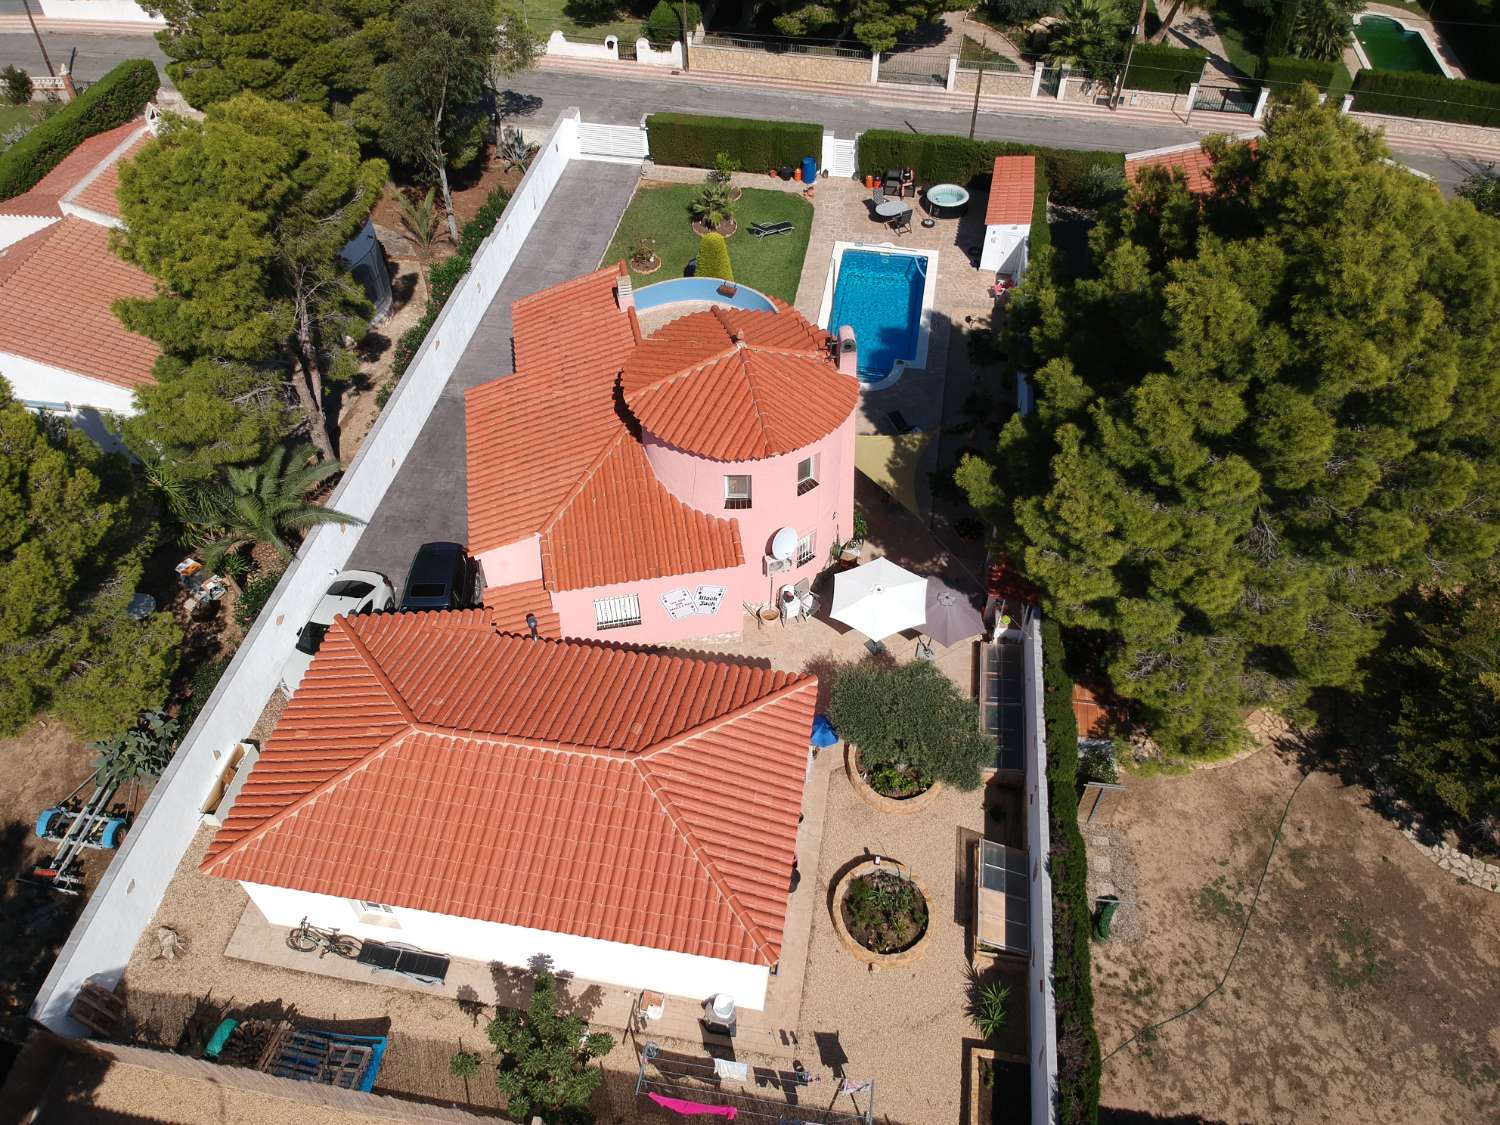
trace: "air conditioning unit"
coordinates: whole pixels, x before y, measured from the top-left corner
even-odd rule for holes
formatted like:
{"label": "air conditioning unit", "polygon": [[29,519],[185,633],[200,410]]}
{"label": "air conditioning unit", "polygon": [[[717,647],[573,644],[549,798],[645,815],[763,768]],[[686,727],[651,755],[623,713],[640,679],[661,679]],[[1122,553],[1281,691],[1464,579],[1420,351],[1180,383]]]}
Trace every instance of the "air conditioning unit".
{"label": "air conditioning unit", "polygon": [[773,575],[792,569],[792,563],[790,559],[779,559],[770,555],[764,557],[766,572],[767,575]]}

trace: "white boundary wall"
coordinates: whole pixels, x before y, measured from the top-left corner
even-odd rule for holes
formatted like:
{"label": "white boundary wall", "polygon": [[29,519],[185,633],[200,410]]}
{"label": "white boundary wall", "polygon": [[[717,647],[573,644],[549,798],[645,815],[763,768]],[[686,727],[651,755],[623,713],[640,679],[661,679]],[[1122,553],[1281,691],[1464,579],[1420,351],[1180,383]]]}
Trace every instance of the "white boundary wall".
{"label": "white boundary wall", "polygon": [[546,43],[545,54],[553,56],[571,57],[600,60],[619,61],[618,39],[614,36],[606,36],[602,44],[570,43],[560,31],[554,30],[550,35]]}
{"label": "white boundary wall", "polygon": [[42,15],[50,19],[137,23],[155,26],[166,26],[163,17],[150,15],[139,5],[129,0],[39,0]]}
{"label": "white boundary wall", "polygon": [[1050,866],[1049,792],[1048,788],[1040,616],[1033,614],[1025,628],[1023,640],[1027,694],[1025,711],[1028,761],[1027,807],[1027,844],[1030,863],[1030,929],[1041,939],[1033,942],[1028,978],[1029,1047],[1032,1075],[1030,1125],[1050,1125],[1055,1119],[1057,1079],[1057,1042],[1054,979],[1054,944]]}
{"label": "white boundary wall", "polygon": [[657,50],[652,47],[650,41],[640,37],[636,42],[636,61],[644,65],[681,68],[683,60],[681,41],[674,41],[668,50]]}
{"label": "white boundary wall", "polygon": [[[250,731],[278,683],[280,669],[300,627],[324,593],[328,576],[346,564],[363,528],[326,525],[313,529],[154,789],[57,958],[32,1007],[32,1017],[64,1035],[83,1031],[67,1014],[79,986],[93,978],[111,987],[121,977],[138,939],[151,920],[180,861],[201,824],[200,808],[222,769],[222,756]],[[367,520],[373,515],[448,381],[449,377],[562,173],[578,153],[579,110],[571,108],[561,114],[496,226],[477,251],[472,269],[452,295],[329,501],[330,506]]]}

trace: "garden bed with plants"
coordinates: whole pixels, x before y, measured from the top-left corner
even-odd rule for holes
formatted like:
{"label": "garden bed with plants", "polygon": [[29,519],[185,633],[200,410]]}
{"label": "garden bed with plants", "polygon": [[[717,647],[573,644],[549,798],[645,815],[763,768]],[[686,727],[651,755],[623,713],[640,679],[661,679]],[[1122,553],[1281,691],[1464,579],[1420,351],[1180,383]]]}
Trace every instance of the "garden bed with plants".
{"label": "garden bed with plants", "polygon": [[[734,281],[789,303],[794,303],[812,224],[813,206],[795,193],[752,188],[743,189],[738,200],[733,200],[733,190],[725,185],[727,211],[713,229],[728,236]],[[686,276],[686,266],[699,255],[700,236],[691,207],[709,184],[645,184],[636,192],[603,259],[604,265],[626,259],[634,280],[641,284]],[[751,225],[792,222],[793,231],[763,239],[749,235]],[[643,245],[660,263],[656,269],[641,270]]]}
{"label": "garden bed with plants", "polygon": [[929,806],[942,791],[942,787],[926,776],[923,771],[909,763],[886,762],[870,765],[862,764],[858,747],[848,742],[845,751],[846,772],[853,788],[866,803],[886,813],[911,814]]}
{"label": "garden bed with plants", "polygon": [[846,872],[836,885],[832,907],[835,927],[844,945],[858,958],[873,966],[884,967],[909,964],[924,952],[929,929],[929,897],[920,882],[900,865],[890,860],[879,862],[872,859],[857,864]]}

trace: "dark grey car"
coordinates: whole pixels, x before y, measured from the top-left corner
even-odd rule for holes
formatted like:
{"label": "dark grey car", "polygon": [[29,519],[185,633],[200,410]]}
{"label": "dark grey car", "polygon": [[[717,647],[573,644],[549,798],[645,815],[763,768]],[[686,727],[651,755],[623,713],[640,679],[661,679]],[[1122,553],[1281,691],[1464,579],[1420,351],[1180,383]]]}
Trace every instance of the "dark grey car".
{"label": "dark grey car", "polygon": [[476,604],[476,567],[461,544],[449,542],[425,543],[417,550],[409,571],[400,607],[401,610],[455,609],[468,608]]}

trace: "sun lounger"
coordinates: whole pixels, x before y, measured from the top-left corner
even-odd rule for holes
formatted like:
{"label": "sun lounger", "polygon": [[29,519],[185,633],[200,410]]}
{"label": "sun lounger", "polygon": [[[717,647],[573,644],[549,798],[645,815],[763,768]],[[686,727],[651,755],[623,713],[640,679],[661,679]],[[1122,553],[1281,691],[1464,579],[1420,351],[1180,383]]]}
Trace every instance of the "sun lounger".
{"label": "sun lounger", "polygon": [[784,221],[770,224],[757,223],[751,226],[751,232],[755,237],[760,238],[794,231],[794,223]]}

